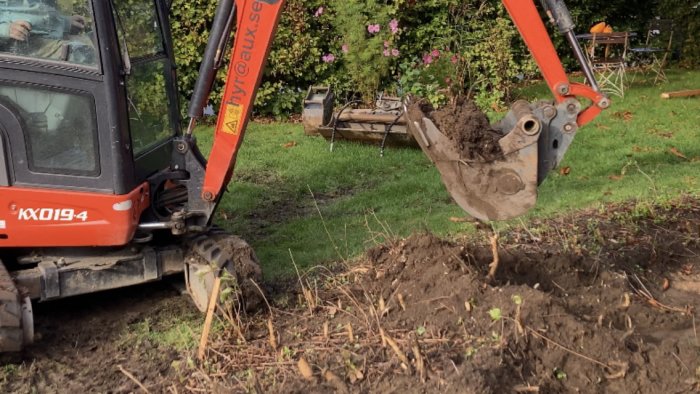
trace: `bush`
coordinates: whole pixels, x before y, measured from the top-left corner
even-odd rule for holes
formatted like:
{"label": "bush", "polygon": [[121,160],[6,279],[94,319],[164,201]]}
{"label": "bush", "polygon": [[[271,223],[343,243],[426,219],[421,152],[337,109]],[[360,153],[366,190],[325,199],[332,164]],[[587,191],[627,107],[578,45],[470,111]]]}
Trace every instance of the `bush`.
{"label": "bush", "polygon": [[[538,75],[536,67],[500,0],[396,0],[391,2],[374,0],[287,0],[256,102],[256,114],[281,118],[300,110],[302,98],[310,85],[317,84],[331,85],[341,101],[360,96],[366,102],[372,102],[377,90],[401,95],[409,93],[427,97],[437,105],[452,96],[470,95],[483,107],[499,107],[508,102],[513,88],[518,81]],[[673,17],[685,28],[685,39],[677,38],[684,65],[695,65],[700,57],[700,18],[699,9],[680,5],[678,0],[568,0],[579,33],[584,32],[596,21],[605,20],[619,30],[645,31],[646,22],[656,14]],[[183,97],[190,97],[216,6],[216,0],[173,0],[172,23],[181,88]],[[565,64],[572,69],[580,68],[569,55],[571,51],[558,33],[551,29],[553,39]],[[220,101],[221,83],[212,95],[212,103],[216,108]],[[222,69],[217,79],[222,83],[226,76]],[[440,55],[427,57],[435,52]]]}
{"label": "bush", "polygon": [[[177,67],[180,92],[183,100],[188,99],[191,95],[199,72],[199,68],[209,35],[209,30],[214,17],[217,2],[213,0],[173,0],[171,10],[171,26],[174,43],[174,48]],[[220,87],[212,95],[215,104],[220,103],[221,91]],[[221,82],[225,81],[225,73],[222,70],[217,79]],[[187,106],[185,102],[181,107],[186,110]]]}
{"label": "bush", "polygon": [[428,97],[436,105],[448,96],[471,95],[480,106],[496,107],[508,100],[515,83],[534,74],[536,70],[520,37],[500,1],[471,0],[467,1],[441,0],[443,1],[416,2],[403,10],[403,18],[410,27],[406,29],[405,36],[412,45],[413,52],[401,68],[402,75],[400,80],[401,90]]}
{"label": "bush", "polygon": [[[307,87],[316,81],[317,76],[327,75],[330,68],[321,61],[321,54],[325,51],[324,45],[331,31],[323,26],[314,15],[318,1],[288,0],[278,28],[278,32],[269,56],[263,82],[257,96],[255,110],[261,114],[281,117],[300,110],[301,100]],[[175,54],[179,74],[180,90],[183,97],[188,98],[192,93],[208,38],[217,3],[215,0],[174,0],[171,10],[171,23],[175,44]],[[221,70],[216,78],[218,82],[211,97],[211,102],[216,108],[220,104],[223,85],[226,77],[225,70]]]}

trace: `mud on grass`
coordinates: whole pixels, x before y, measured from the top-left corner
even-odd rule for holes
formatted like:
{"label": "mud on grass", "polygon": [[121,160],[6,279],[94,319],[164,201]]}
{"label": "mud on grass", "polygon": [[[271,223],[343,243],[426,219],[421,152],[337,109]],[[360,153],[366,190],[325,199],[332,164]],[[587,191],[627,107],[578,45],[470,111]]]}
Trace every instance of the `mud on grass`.
{"label": "mud on grass", "polygon": [[503,233],[499,248],[500,263],[495,280],[485,279],[493,258],[489,242],[449,242],[425,233],[371,249],[359,263],[339,273],[322,270],[301,276],[296,287],[296,307],[272,306],[271,314],[251,319],[245,329],[245,341],[232,330],[215,339],[208,358],[209,376],[191,375],[188,385],[196,388],[285,392],[468,392],[491,393],[518,392],[680,392],[698,389],[700,358],[694,315],[700,295],[700,268],[697,264],[700,202],[686,199],[664,207],[615,206],[604,212],[589,212]]}

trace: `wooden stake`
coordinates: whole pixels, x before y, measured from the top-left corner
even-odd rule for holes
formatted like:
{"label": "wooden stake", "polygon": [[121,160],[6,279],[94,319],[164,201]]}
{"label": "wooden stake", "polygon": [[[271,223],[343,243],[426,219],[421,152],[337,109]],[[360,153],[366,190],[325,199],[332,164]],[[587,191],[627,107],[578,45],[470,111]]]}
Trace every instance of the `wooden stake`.
{"label": "wooden stake", "polygon": [[688,90],[669,92],[665,92],[661,94],[661,98],[663,99],[667,99],[681,97],[688,97],[700,95],[700,89],[696,89],[692,90]]}
{"label": "wooden stake", "polygon": [[201,362],[204,358],[213,319],[215,308],[217,303],[217,299],[219,294],[222,280],[220,276],[217,276],[215,279],[210,297],[206,316],[198,351],[198,358]]}

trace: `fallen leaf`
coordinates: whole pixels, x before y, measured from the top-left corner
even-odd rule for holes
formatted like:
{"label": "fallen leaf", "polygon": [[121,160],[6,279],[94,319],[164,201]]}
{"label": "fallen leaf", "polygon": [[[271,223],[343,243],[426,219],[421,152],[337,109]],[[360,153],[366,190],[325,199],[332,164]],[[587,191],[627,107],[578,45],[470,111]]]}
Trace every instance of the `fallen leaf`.
{"label": "fallen leaf", "polygon": [[291,148],[296,146],[297,145],[296,141],[291,141],[289,142],[284,144],[283,147],[284,148]]}
{"label": "fallen leaf", "polygon": [[610,179],[614,181],[619,181],[623,179],[624,177],[624,175],[610,175],[609,178]]}
{"label": "fallen leaf", "polygon": [[631,301],[630,294],[626,292],[623,295],[623,301],[621,305],[620,304],[620,309],[627,309],[629,308],[631,304]]}
{"label": "fallen leaf", "polygon": [[312,380],[313,378],[313,371],[311,367],[306,360],[302,357],[303,358],[300,358],[297,364],[300,373],[304,379],[308,380]]}
{"label": "fallen leaf", "polygon": [[623,120],[626,122],[628,122],[632,120],[633,119],[633,115],[630,111],[626,111],[622,112],[620,111],[618,111],[613,113],[613,116]]}
{"label": "fallen leaf", "polygon": [[337,308],[333,306],[332,306],[328,308],[328,313],[332,319],[337,313]]}
{"label": "fallen leaf", "polygon": [[686,156],[676,148],[674,147],[672,147],[668,149],[668,152],[680,158],[687,160],[689,160],[687,156]]}
{"label": "fallen leaf", "polygon": [[664,138],[669,139],[673,138],[674,137],[674,133],[670,131],[666,131],[660,130],[654,127],[652,127],[647,129],[647,133]]}
{"label": "fallen leaf", "polygon": [[665,291],[669,289],[670,287],[670,282],[668,278],[664,278],[662,286],[662,290]]}
{"label": "fallen leaf", "polygon": [[571,168],[567,166],[566,167],[562,167],[559,172],[561,174],[559,175],[565,176],[569,175],[571,171]]}
{"label": "fallen leaf", "polygon": [[651,147],[645,146],[634,145],[632,149],[633,151],[634,152],[639,153],[643,152],[645,153],[652,152],[653,150]]}
{"label": "fallen leaf", "polygon": [[471,219],[467,217],[450,217],[449,220],[450,222],[457,223],[465,223],[471,221]]}

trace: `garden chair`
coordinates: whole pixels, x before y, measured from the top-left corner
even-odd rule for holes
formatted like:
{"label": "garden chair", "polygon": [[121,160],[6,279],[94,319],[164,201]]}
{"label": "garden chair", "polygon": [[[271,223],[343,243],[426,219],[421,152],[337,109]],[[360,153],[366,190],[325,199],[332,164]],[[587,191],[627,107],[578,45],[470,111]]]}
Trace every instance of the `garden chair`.
{"label": "garden chair", "polygon": [[624,97],[626,79],[626,60],[629,42],[630,32],[615,32],[613,33],[593,33],[591,37],[587,52],[589,61],[598,81],[600,88],[605,92],[619,96]]}
{"label": "garden chair", "polygon": [[630,50],[635,56],[635,60],[638,64],[640,70],[649,72],[653,72],[655,76],[654,83],[663,82],[667,80],[664,69],[668,60],[668,57],[671,52],[673,36],[674,25],[672,20],[664,19],[655,19],[649,23],[645,42],[644,46],[631,48]]}

